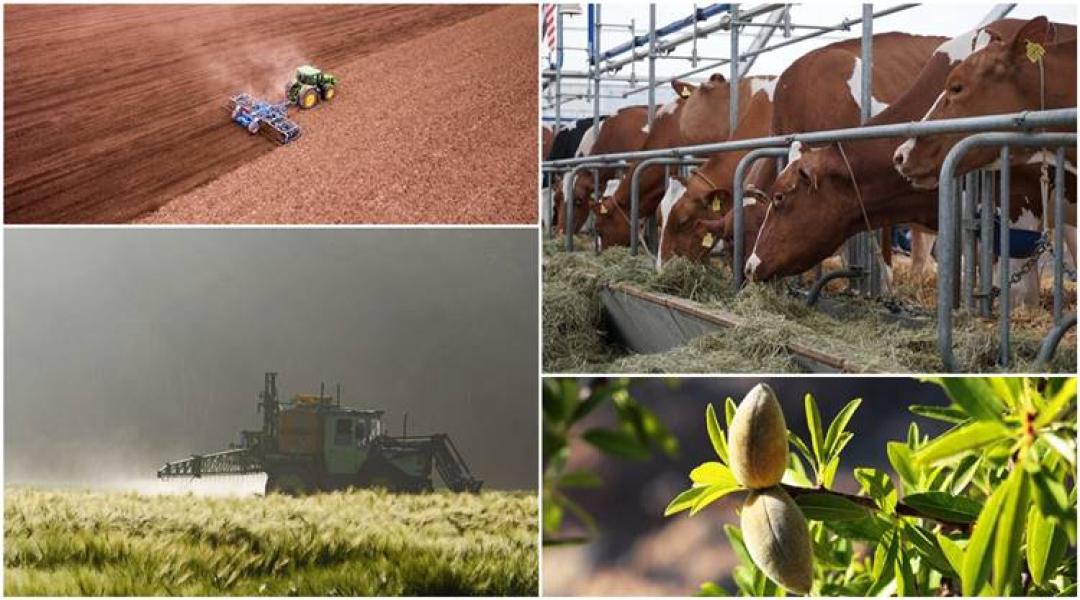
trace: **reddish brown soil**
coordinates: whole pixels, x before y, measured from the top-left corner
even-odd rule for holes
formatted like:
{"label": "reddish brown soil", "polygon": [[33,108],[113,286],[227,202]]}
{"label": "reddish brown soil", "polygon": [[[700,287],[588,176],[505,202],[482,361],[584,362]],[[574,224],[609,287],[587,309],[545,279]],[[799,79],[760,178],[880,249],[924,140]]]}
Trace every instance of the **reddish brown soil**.
{"label": "reddish brown soil", "polygon": [[[232,193],[225,187],[206,210],[184,201],[153,219],[184,222],[369,222],[381,219],[377,212],[367,217],[352,192],[365,189],[373,173],[347,145],[330,145],[320,136],[345,130],[361,136],[364,126],[353,122],[357,106],[382,105],[381,119],[405,129],[429,115],[409,114],[411,109],[443,110],[447,119],[455,119],[456,142],[497,109],[518,111],[527,131],[535,121],[535,33],[504,37],[495,55],[458,54],[459,47],[471,47],[472,40],[456,39],[441,48],[414,45],[435,30],[446,31],[500,12],[505,20],[525,12],[533,29],[535,9],[444,6],[15,6],[5,6],[5,218],[8,223],[93,223],[130,221],[201,185],[198,194],[212,191],[207,182],[254,168],[254,175]],[[277,98],[294,67],[309,61],[339,75],[343,81],[336,102],[295,116],[305,130],[301,140],[279,148],[264,138],[249,136],[229,121],[222,107],[229,94],[247,90]],[[413,92],[429,87],[446,92],[442,78],[460,76],[465,69],[432,70],[424,61],[450,53],[477,66],[492,63],[510,71],[509,56],[525,61],[512,66],[528,73],[527,101],[506,107],[497,101],[465,103],[471,111],[466,120],[456,112],[462,100],[476,100],[494,92],[478,82],[472,98],[444,97],[425,102],[400,101],[400,91],[371,84],[373,78],[399,77]],[[397,141],[383,130],[362,138],[365,147],[385,153],[399,152],[417,167],[455,146]],[[318,205],[296,205],[297,195],[282,196],[282,190],[299,185],[320,197]],[[399,58],[398,48],[426,49],[434,55]],[[404,174],[387,172],[377,188],[387,191]],[[370,73],[356,68],[366,56],[383,56]],[[282,168],[259,169],[265,160],[289,154]],[[533,132],[517,141],[533,159]],[[524,56],[505,47],[511,41],[530,48]],[[506,217],[477,215],[475,221],[504,221]],[[484,150],[504,154],[509,148],[488,145]],[[523,221],[535,219],[530,201]],[[536,177],[520,178],[531,189]]]}

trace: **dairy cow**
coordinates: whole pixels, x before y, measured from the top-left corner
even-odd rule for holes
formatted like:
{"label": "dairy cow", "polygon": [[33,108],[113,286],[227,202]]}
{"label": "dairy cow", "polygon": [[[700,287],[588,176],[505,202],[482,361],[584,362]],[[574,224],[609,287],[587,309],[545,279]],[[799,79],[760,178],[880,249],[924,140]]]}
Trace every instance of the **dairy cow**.
{"label": "dairy cow", "polygon": [[[751,280],[761,280],[803,272],[833,252],[851,235],[866,228],[908,222],[936,229],[936,194],[914,188],[893,169],[893,151],[901,140],[892,138],[843,142],[812,149],[794,147],[791,162],[769,189],[766,202],[747,210],[746,245],[750,252],[744,269]],[[945,42],[936,49],[916,80],[901,98],[870,120],[870,125],[911,121],[921,118],[934,101],[948,73],[958,62],[989,41],[988,30],[1000,33],[1015,31],[1023,23],[1015,20],[1004,20]],[[1018,172],[1012,196],[1013,218],[1030,219],[1037,206],[1038,189],[1028,178],[1031,174]]]}
{"label": "dairy cow", "polygon": [[[861,113],[861,39],[851,39],[831,44],[803,55],[789,66],[776,81],[771,104],[772,116],[768,134],[777,135],[858,126]],[[706,177],[693,176],[687,181],[692,190],[670,208],[671,213],[665,224],[661,262],[677,255],[699,260],[705,259],[712,243],[732,241],[730,202],[734,169],[743,152],[715,156],[703,171]],[[871,113],[878,113],[900,97],[915,78],[934,50],[946,38],[893,33],[874,35],[873,42],[874,57]],[[756,190],[766,189],[773,179],[775,162],[763,159],[756,162],[748,180]],[[746,195],[744,202],[748,230],[753,229],[758,194]],[[752,124],[744,137],[756,137],[764,134],[761,124]],[[711,211],[717,200],[716,190],[720,191],[719,214]]]}

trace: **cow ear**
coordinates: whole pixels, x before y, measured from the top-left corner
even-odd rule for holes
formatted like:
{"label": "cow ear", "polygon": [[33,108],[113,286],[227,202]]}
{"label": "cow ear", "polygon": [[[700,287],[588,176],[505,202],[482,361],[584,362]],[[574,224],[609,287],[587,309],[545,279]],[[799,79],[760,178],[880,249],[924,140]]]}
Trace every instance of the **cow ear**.
{"label": "cow ear", "polygon": [[1054,28],[1045,16],[1039,16],[1027,22],[1016,32],[1010,44],[1012,57],[1028,59],[1034,62],[1040,59],[1045,52],[1044,45],[1053,41],[1054,37]]}
{"label": "cow ear", "polygon": [[679,97],[684,98],[688,97],[695,89],[695,85],[684,81],[676,80],[671,82],[672,87]]}

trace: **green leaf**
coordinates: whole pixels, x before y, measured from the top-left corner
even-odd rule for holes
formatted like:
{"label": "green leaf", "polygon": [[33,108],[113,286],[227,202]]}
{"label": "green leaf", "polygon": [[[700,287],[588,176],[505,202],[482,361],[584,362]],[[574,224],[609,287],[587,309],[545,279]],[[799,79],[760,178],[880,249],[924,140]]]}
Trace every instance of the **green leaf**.
{"label": "green leaf", "polygon": [[649,449],[642,445],[635,436],[624,431],[594,428],[587,431],[582,435],[583,439],[600,450],[608,454],[634,460],[643,460],[649,457]]}
{"label": "green leaf", "polygon": [[906,489],[916,489],[919,479],[911,461],[911,450],[906,443],[893,441],[887,443],[887,457],[895,472],[898,474]]}
{"label": "green leaf", "polygon": [[807,423],[811,438],[811,444],[817,464],[821,465],[825,463],[823,449],[824,437],[820,414],[815,400],[811,394],[807,393],[805,396],[804,401]]}
{"label": "green leaf", "polygon": [[691,517],[710,504],[737,490],[742,489],[736,484],[730,485],[718,484],[708,486],[705,493],[698,498],[691,510]]}
{"label": "green leaf", "polygon": [[955,427],[929,442],[913,455],[914,463],[926,466],[932,466],[950,461],[958,455],[996,442],[1007,438],[1008,431],[1006,427],[995,421],[978,421]]}
{"label": "green leaf", "polygon": [[825,444],[824,455],[830,458],[838,454],[836,447],[840,435],[845,432],[847,426],[855,412],[861,404],[862,398],[857,398],[850,401],[837,415],[831,423],[825,437]]}
{"label": "green leaf", "polygon": [[867,515],[866,508],[844,497],[827,493],[808,493],[799,495],[794,499],[808,520],[831,522],[864,519]]}
{"label": "green leaf", "polygon": [[1051,432],[1045,432],[1040,434],[1039,438],[1042,440],[1063,459],[1070,465],[1075,465],[1076,451],[1076,440],[1063,437]]}
{"label": "green leaf", "polygon": [[961,409],[954,405],[948,407],[944,407],[931,405],[910,405],[909,410],[914,414],[928,418],[951,423],[958,424],[968,420],[967,414]]}
{"label": "green leaf", "polygon": [[913,524],[907,523],[904,526],[904,540],[908,541],[915,550],[921,556],[934,568],[941,572],[955,574],[951,565],[933,534]]}
{"label": "green leaf", "polygon": [[1072,404],[1076,402],[1077,386],[1077,379],[1069,377],[1065,380],[1062,386],[1054,395],[1040,412],[1035,421],[1035,428],[1039,429],[1051,423],[1064,409]]}
{"label": "green leaf", "polygon": [[748,565],[751,569],[757,570],[756,564],[753,561],[745,545],[741,529],[729,524],[724,524],[724,530],[730,545],[738,558],[740,563],[744,565]]}
{"label": "green leaf", "polygon": [[729,431],[734,419],[737,408],[735,401],[730,396],[725,398],[725,419],[727,428]]}
{"label": "green leaf", "polygon": [[839,466],[839,457],[836,457],[829,460],[822,470],[820,478],[822,487],[827,489],[832,487],[835,476]]}
{"label": "green leaf", "polygon": [[885,589],[886,585],[893,581],[896,573],[895,568],[896,559],[900,544],[900,537],[898,529],[892,529],[887,532],[887,536],[881,540],[875,551],[872,572],[871,570],[872,583],[865,596],[877,596]]}
{"label": "green leaf", "polygon": [[804,442],[792,432],[788,431],[787,436],[790,443],[806,458],[807,462],[816,467],[816,462],[814,456]]}
{"label": "green leaf", "polygon": [[1040,467],[1031,474],[1032,486],[1032,493],[1035,504],[1044,516],[1062,522],[1075,512],[1075,507],[1069,500],[1064,484],[1047,471],[1046,467]]}
{"label": "green leaf", "polygon": [[706,409],[706,425],[709,438],[715,452],[720,459],[724,464],[728,464],[729,460],[728,450],[725,436],[719,426],[713,405],[709,403]]}
{"label": "green leaf", "polygon": [[697,501],[707,490],[707,486],[693,487],[680,493],[669,503],[664,512],[665,517],[690,509],[695,505]]}
{"label": "green leaf", "polygon": [[1023,536],[1026,524],[1026,517],[1029,509],[1030,493],[1029,478],[1023,468],[1016,467],[1006,484],[1007,494],[1003,500],[995,534],[993,561],[992,587],[1000,595],[1006,595],[1007,587],[1019,577]]}
{"label": "green leaf", "polygon": [[952,572],[959,575],[962,572],[964,559],[964,550],[950,538],[940,533],[935,534],[938,545],[948,562]]}
{"label": "green leaf", "polygon": [[[962,596],[972,596],[978,594],[985,584],[989,575],[992,556],[991,550],[997,524],[997,517],[1007,491],[1007,485],[997,487],[987,500],[975,523],[969,542],[964,552],[963,566],[961,571],[962,589]],[[1014,476],[1019,471],[1012,471]]]}
{"label": "green leaf", "polygon": [[725,597],[729,595],[725,589],[717,584],[712,582],[706,582],[701,584],[697,596],[706,597]]}
{"label": "green leaf", "polygon": [[886,473],[872,468],[857,468],[854,472],[855,479],[859,482],[862,488],[878,505],[886,513],[895,513],[897,498],[896,490],[891,480]]}
{"label": "green leaf", "polygon": [[889,522],[875,514],[870,514],[862,519],[847,521],[827,521],[823,522],[827,529],[844,538],[855,540],[867,540],[877,543],[881,541],[883,536],[890,526]]}
{"label": "green leaf", "polygon": [[1033,580],[1038,586],[1044,586],[1064,557],[1067,547],[1067,538],[1064,531],[1051,520],[1042,514],[1038,507],[1032,506],[1029,512],[1026,535],[1027,541],[1027,564]]}
{"label": "green leaf", "polygon": [[987,377],[986,381],[999,399],[1003,400],[1005,404],[1011,408],[1017,407],[1021,394],[1021,390],[1020,379],[1015,377]]}
{"label": "green leaf", "polygon": [[954,496],[944,492],[933,491],[907,495],[904,499],[904,503],[935,519],[939,519],[956,523],[970,523],[976,521],[983,507],[981,503],[962,496]]}
{"label": "green leaf", "polygon": [[563,488],[597,488],[602,485],[602,481],[598,474],[591,471],[583,470],[578,470],[565,473],[558,477],[556,481],[556,486]]}
{"label": "green leaf", "polygon": [[986,379],[977,377],[938,377],[926,379],[939,385],[944,389],[951,400],[960,407],[970,416],[979,421],[1002,422],[1004,408],[994,389]]}
{"label": "green leaf", "polygon": [[963,458],[953,472],[950,487],[951,492],[955,495],[962,495],[974,478],[982,461],[980,456],[970,455]]}
{"label": "green leaf", "polygon": [[738,487],[739,485],[733,474],[728,467],[719,462],[707,462],[700,465],[691,471],[690,476],[691,480],[696,484],[703,485],[715,485],[734,486]]}
{"label": "green leaf", "polygon": [[544,530],[546,534],[550,535],[558,531],[562,524],[564,512],[562,506],[551,498],[546,497],[543,503],[543,520]]}

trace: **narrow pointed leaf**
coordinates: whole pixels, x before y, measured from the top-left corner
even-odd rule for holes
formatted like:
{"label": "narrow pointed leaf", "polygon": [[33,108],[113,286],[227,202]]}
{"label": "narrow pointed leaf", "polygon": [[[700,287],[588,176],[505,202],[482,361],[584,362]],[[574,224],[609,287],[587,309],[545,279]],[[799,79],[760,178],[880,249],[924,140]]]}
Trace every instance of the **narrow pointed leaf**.
{"label": "narrow pointed leaf", "polygon": [[1003,485],[998,487],[986,502],[976,521],[968,544],[964,551],[964,559],[961,573],[962,591],[963,596],[973,596],[979,593],[987,581],[989,575],[992,556],[991,551],[997,524],[997,519],[1008,485]]}
{"label": "narrow pointed leaf", "polygon": [[691,488],[682,492],[673,499],[665,509],[664,516],[669,516],[692,508],[696,502],[707,490],[707,486],[700,486]]}
{"label": "narrow pointed leaf", "polygon": [[1023,534],[1026,526],[1026,517],[1029,510],[1030,493],[1029,478],[1026,472],[1018,466],[1010,476],[1007,486],[1008,492],[1003,501],[998,521],[993,554],[993,563],[992,588],[1000,595],[1007,595],[1007,588],[1019,577]]}
{"label": "narrow pointed leaf", "polygon": [[691,471],[690,476],[691,480],[696,484],[711,485],[738,486],[739,485],[733,474],[728,467],[721,463],[717,462],[708,462],[700,465]]}
{"label": "narrow pointed leaf", "polygon": [[916,509],[930,517],[958,523],[971,523],[977,519],[983,507],[981,503],[962,496],[954,496],[944,492],[933,491],[908,495],[904,497],[904,503]]}
{"label": "narrow pointed leaf", "polygon": [[977,421],[956,427],[941,435],[919,450],[913,456],[913,461],[924,466],[932,466],[949,461],[966,452],[986,446],[1007,437],[1008,431],[1004,426],[995,421]]}
{"label": "narrow pointed leaf", "polygon": [[709,403],[706,409],[706,423],[708,435],[714,451],[723,463],[727,464],[729,459],[727,446],[725,437],[719,426],[713,405]]}
{"label": "narrow pointed leaf", "polygon": [[1002,422],[1004,407],[996,392],[986,379],[974,377],[939,377],[930,379],[942,387],[953,402],[962,408],[971,417],[979,421]]}
{"label": "narrow pointed leaf", "polygon": [[838,453],[836,446],[840,435],[845,432],[847,426],[856,410],[858,409],[862,402],[861,398],[857,398],[850,401],[837,415],[831,423],[825,437],[825,455],[830,458],[834,456]]}
{"label": "narrow pointed leaf", "polygon": [[811,445],[817,465],[824,464],[823,451],[824,436],[822,428],[820,413],[816,402],[811,394],[806,394],[804,401],[807,423],[811,438]]}
{"label": "narrow pointed leaf", "polygon": [[811,493],[809,494],[800,494],[795,500],[807,519],[829,522],[865,519],[868,515],[866,508],[841,496],[825,493]]}

